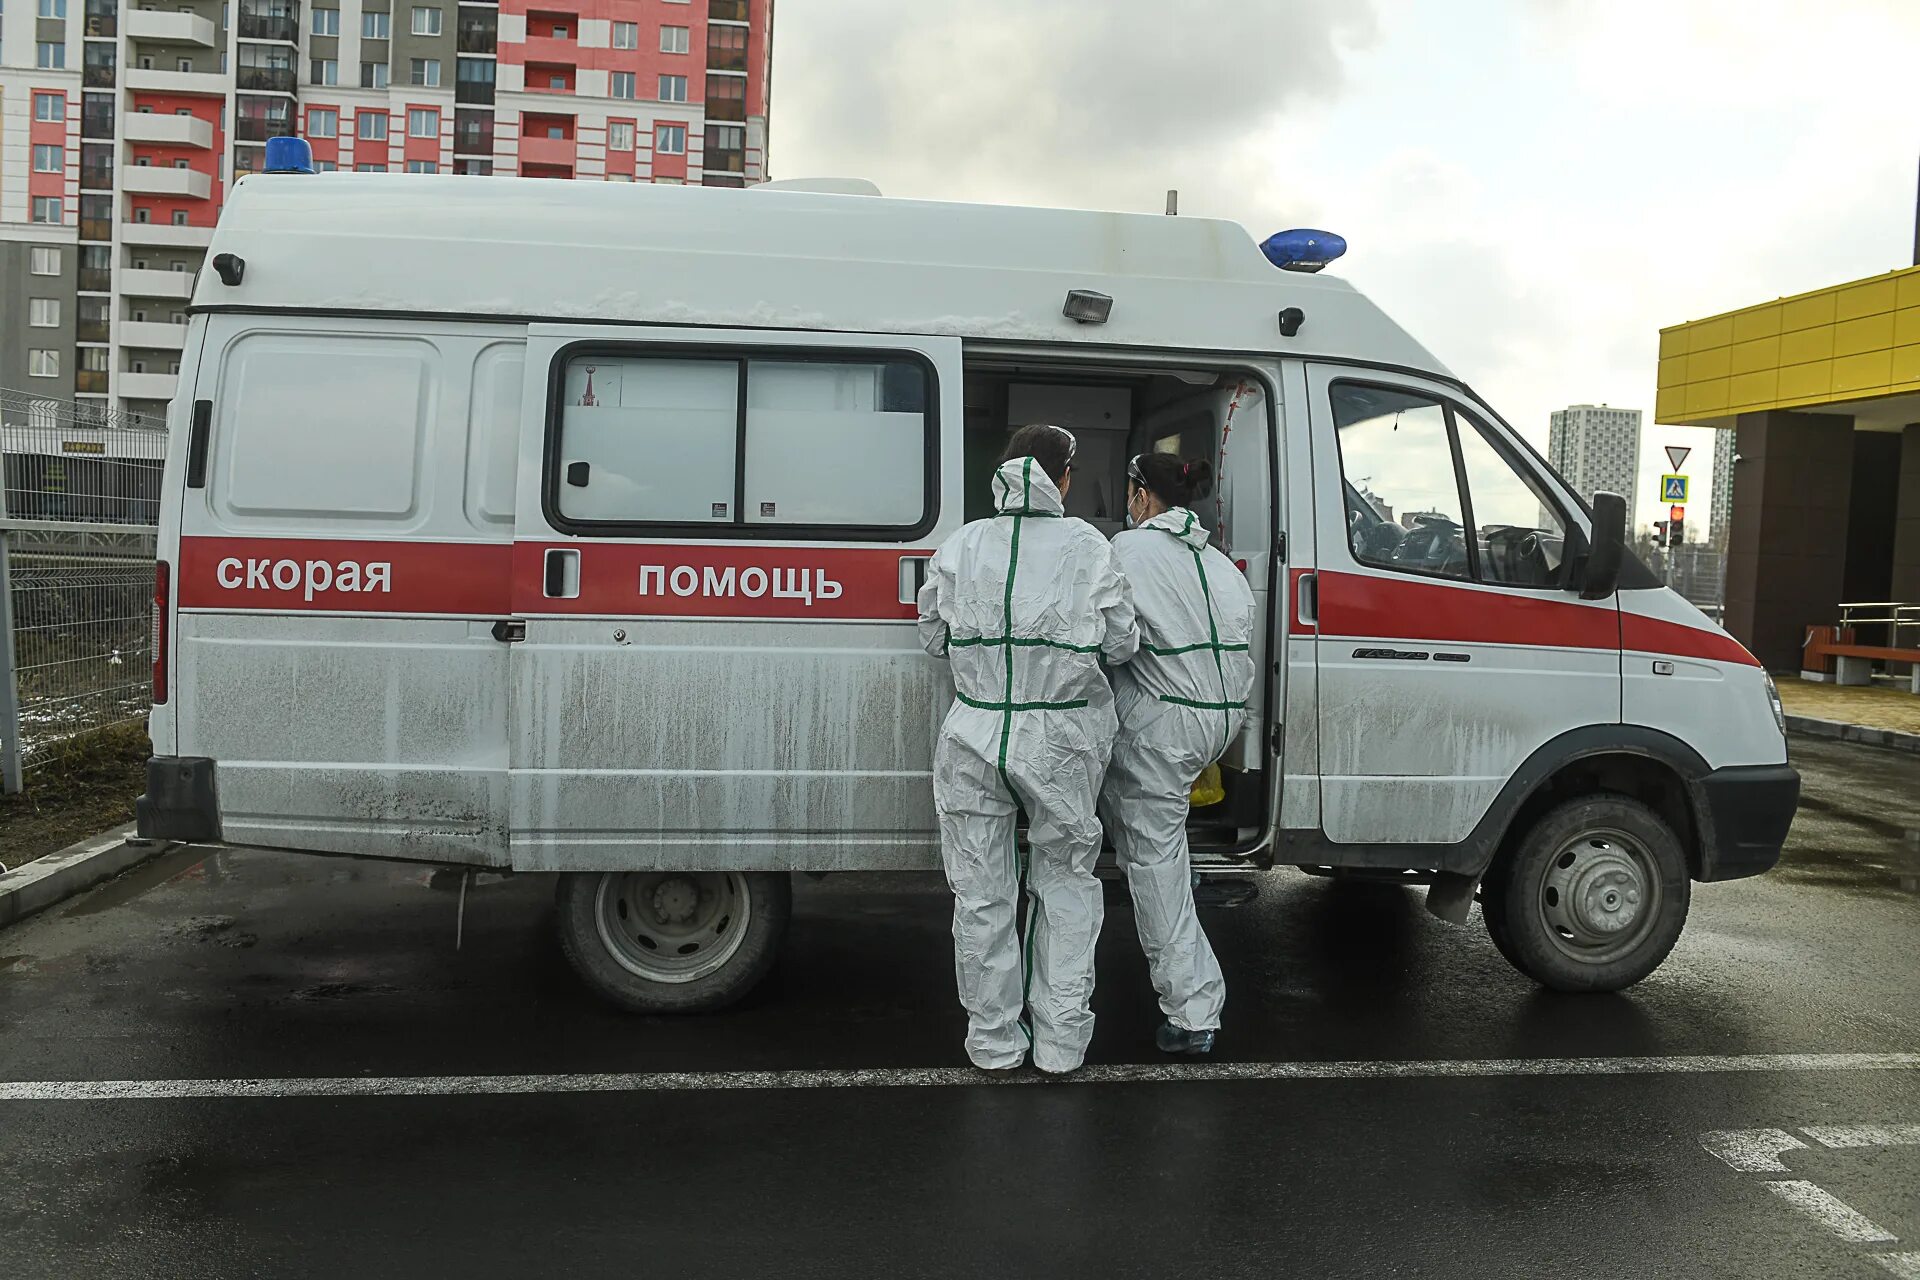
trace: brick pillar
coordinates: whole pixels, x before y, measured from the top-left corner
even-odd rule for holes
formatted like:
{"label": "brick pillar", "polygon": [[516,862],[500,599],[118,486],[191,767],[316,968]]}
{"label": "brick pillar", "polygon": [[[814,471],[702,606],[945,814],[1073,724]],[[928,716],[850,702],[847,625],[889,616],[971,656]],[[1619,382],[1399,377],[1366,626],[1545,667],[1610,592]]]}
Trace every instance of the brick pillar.
{"label": "brick pillar", "polygon": [[[1920,604],[1920,424],[1906,426],[1903,433],[1893,549],[1890,599]],[[1902,641],[1912,643],[1910,631]]]}
{"label": "brick pillar", "polygon": [[1772,670],[1798,670],[1805,626],[1834,622],[1844,583],[1854,439],[1851,417],[1773,411],[1738,415],[1735,474],[1726,577],[1726,628]]}

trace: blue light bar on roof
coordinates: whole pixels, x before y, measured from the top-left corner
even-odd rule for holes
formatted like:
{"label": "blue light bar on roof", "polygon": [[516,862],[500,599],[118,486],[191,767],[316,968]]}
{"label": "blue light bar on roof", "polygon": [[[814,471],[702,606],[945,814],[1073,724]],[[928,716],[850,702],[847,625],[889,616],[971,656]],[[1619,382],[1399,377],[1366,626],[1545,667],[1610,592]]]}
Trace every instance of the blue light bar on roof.
{"label": "blue light bar on roof", "polygon": [[267,138],[263,173],[315,173],[310,144],[304,139],[284,136]]}
{"label": "blue light bar on roof", "polygon": [[1346,252],[1347,244],[1344,238],[1336,234],[1315,229],[1294,229],[1276,233],[1260,244],[1260,248],[1269,261],[1283,269],[1302,272],[1317,272]]}

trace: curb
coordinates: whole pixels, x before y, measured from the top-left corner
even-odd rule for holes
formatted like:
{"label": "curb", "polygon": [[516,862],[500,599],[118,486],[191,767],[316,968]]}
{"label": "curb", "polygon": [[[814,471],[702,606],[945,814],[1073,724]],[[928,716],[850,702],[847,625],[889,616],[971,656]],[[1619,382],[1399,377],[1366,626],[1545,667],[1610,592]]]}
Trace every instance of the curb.
{"label": "curb", "polygon": [[1920,734],[1916,734],[1789,714],[1784,717],[1789,732],[1920,754]]}
{"label": "curb", "polygon": [[115,876],[173,846],[164,841],[140,841],[134,834],[134,823],[127,823],[53,854],[38,858],[0,876],[0,928],[43,910]]}

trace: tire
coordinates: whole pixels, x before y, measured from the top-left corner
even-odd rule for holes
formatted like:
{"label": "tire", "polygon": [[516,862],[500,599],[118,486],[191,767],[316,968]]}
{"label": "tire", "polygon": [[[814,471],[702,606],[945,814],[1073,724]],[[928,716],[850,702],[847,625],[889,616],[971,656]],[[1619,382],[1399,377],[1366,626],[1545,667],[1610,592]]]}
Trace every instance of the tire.
{"label": "tire", "polygon": [[572,968],[597,994],[626,1011],[645,1014],[706,1012],[728,1006],[751,990],[771,969],[791,914],[791,884],[787,874],[770,872],[672,872],[563,873],[556,891],[559,941]]}
{"label": "tire", "polygon": [[1599,794],[1564,803],[1543,815],[1487,877],[1481,906],[1491,940],[1510,964],[1544,987],[1563,992],[1608,992],[1621,990],[1643,979],[1662,963],[1682,933],[1691,898],[1687,862],[1676,834],[1651,808],[1636,800],[1616,794]]}

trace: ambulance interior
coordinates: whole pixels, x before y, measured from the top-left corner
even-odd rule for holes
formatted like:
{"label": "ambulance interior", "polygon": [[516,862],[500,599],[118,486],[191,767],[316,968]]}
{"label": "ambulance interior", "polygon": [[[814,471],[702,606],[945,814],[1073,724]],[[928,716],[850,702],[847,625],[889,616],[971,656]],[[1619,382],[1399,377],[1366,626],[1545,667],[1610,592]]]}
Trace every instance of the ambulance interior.
{"label": "ambulance interior", "polygon": [[[1213,461],[1217,473],[1214,490],[1191,506],[1212,533],[1212,544],[1233,557],[1222,531],[1222,495],[1228,484],[1221,458],[1221,435],[1246,374],[1232,370],[1155,369],[1018,362],[994,363],[974,361],[967,365],[965,381],[965,518],[970,521],[992,515],[991,477],[1012,430],[1033,422],[1051,422],[1074,432],[1077,443],[1072,481],[1066,499],[1067,514],[1085,519],[1110,537],[1125,527],[1128,461],[1139,453],[1157,451]],[[1219,772],[1224,798],[1202,805],[1198,796],[1188,824],[1196,854],[1205,849],[1226,850],[1244,842],[1262,822],[1266,791],[1260,773],[1242,766],[1258,763],[1258,752],[1230,751]],[[1250,494],[1250,486],[1234,485],[1236,492]],[[1249,448],[1249,460],[1261,456]]]}

